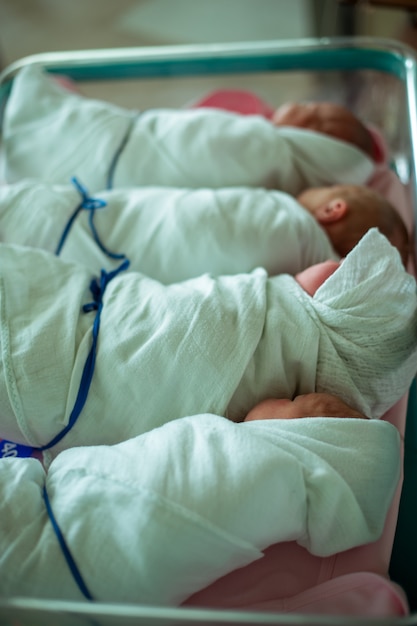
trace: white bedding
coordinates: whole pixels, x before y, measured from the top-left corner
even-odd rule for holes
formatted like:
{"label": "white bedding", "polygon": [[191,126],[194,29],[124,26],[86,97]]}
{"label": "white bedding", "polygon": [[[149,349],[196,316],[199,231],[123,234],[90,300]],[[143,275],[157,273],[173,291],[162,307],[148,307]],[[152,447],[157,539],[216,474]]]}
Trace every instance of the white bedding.
{"label": "white bedding", "polygon": [[156,185],[191,187],[266,186],[296,195],[307,187],[334,184],[364,184],[375,170],[375,165],[361,151],[347,143],[304,129],[277,128],[260,116],[243,116],[213,109],[175,110],[153,109],[139,115],[103,102],[87,99],[64,90],[37,67],[25,67],[17,74],[4,112],[3,139],[5,162],[4,179],[8,182],[15,182],[27,177],[66,185],[72,176],[77,176],[92,192],[101,191],[109,186]]}
{"label": "white bedding", "polygon": [[235,424],[215,415],[199,415],[183,418],[113,447],[74,448],[57,456],[46,475],[39,461],[32,459],[0,459],[0,497],[7,514],[0,517],[0,592],[7,597],[15,595],[40,598],[78,600],[84,599],[65,561],[45,509],[41,491],[46,484],[53,512],[90,594],[98,601],[136,602],[159,605],[175,605],[219,577],[262,556],[262,550],[274,542],[295,540],[318,556],[331,554],[379,538],[399,475],[399,436],[395,428],[384,421],[326,418],[269,421]]}
{"label": "white bedding", "polygon": [[[315,263],[331,258],[337,258],[326,235],[309,213],[287,194],[258,188],[232,188],[217,190],[205,189],[193,190],[158,187],[107,190],[94,195],[108,205],[96,209],[93,218],[100,240],[110,252],[124,253],[130,259],[130,268],[166,284],[209,273],[216,275],[248,272],[262,265],[269,274],[286,273],[294,274]],[[55,252],[68,221],[83,198],[74,185],[54,185],[26,179],[19,183],[0,187],[0,241],[36,247]],[[95,242],[89,223],[91,213],[85,209],[76,217],[60,252],[60,258],[81,263],[96,275],[103,268],[115,267],[119,262],[112,262]]]}

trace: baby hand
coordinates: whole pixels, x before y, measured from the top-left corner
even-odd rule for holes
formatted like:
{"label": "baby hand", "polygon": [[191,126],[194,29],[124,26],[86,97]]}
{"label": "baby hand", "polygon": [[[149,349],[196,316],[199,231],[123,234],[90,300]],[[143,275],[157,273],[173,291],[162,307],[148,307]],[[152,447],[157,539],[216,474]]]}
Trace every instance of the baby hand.
{"label": "baby hand", "polygon": [[343,106],[329,102],[313,103],[288,103],[283,105],[276,110],[271,120],[275,126],[291,126],[316,131],[346,142],[353,144],[373,159],[375,158],[375,149],[372,135],[362,122]]}

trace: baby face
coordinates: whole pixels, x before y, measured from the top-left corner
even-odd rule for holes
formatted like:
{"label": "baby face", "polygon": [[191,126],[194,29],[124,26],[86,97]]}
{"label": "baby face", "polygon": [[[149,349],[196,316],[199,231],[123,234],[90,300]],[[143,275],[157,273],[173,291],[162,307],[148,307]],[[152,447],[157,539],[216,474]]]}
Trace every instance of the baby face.
{"label": "baby face", "polygon": [[268,399],[263,401],[257,405],[249,412],[244,421],[249,421],[271,419],[294,419],[308,417],[334,417],[357,418],[365,419],[364,415],[353,409],[337,397],[326,393],[311,393],[298,396],[293,400],[285,399]]}
{"label": "baby face", "polygon": [[314,296],[317,290],[325,281],[330,276],[336,271],[340,264],[340,262],[330,260],[314,265],[299,273],[294,277],[298,283],[310,296]]}

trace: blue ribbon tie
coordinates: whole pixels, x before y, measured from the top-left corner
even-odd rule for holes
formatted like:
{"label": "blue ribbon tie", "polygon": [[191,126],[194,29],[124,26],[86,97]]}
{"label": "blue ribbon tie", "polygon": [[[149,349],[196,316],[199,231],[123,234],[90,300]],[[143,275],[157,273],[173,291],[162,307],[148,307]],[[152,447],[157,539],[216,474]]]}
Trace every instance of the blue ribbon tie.
{"label": "blue ribbon tie", "polygon": [[61,550],[69,568],[74,579],[81,592],[85,598],[91,601],[94,600],[80,572],[67,544],[64,536],[58,524],[52,509],[46,487],[44,485],[43,492],[43,496],[48,516],[51,522],[54,531],[59,543]]}
{"label": "blue ribbon tie", "polygon": [[92,331],[92,344],[84,366],[77,396],[67,425],[48,443],[35,449],[42,451],[47,450],[55,445],[71,430],[78,418],[84,406],[87,399],[94,371],[96,359],[98,337],[100,326],[101,313],[103,306],[103,296],[106,288],[109,282],[122,271],[126,270],[129,265],[129,260],[125,259],[118,268],[110,272],[106,272],[103,268],[101,271],[100,280],[93,279],[90,284],[90,290],[93,297],[93,301],[84,305],[82,309],[85,314],[96,310]]}
{"label": "blue ribbon tie", "polygon": [[80,183],[76,177],[72,177],[71,181],[81,196],[81,201],[70,217],[64,229],[55,252],[56,256],[60,254],[71,229],[78,215],[84,210],[88,211],[89,215],[88,219],[90,228],[94,239],[101,251],[108,257],[116,260],[120,260],[126,258],[125,254],[112,252],[105,247],[100,238],[94,223],[95,212],[107,206],[107,202],[99,198],[90,197],[86,188]]}

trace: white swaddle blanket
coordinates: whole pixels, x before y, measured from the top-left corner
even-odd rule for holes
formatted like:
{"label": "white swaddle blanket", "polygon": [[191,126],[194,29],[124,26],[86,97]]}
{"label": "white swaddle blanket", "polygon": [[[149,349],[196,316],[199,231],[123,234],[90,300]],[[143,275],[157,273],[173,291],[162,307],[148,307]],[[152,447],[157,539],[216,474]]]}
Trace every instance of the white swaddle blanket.
{"label": "white swaddle blanket", "polygon": [[[270,278],[260,268],[252,273],[214,278],[209,275],[167,286],[134,272],[120,274],[108,283],[104,293],[96,365],[86,402],[75,426],[47,453],[46,462],[61,450],[73,446],[117,443],[177,418],[207,412],[228,416],[239,422],[256,403],[267,397],[292,397],[303,393],[326,390],[340,396],[350,405],[377,419],[407,391],[417,368],[417,300],[415,280],[404,271],[398,252],[374,229],[365,236],[330,279],[317,292],[313,299],[288,274]],[[88,292],[89,272],[83,267],[65,262],[44,251],[4,244],[0,245],[1,349],[0,393],[1,437],[36,447],[47,445],[68,423],[91,344],[91,334],[95,312],[83,313],[81,307],[93,298]]]}
{"label": "white swaddle blanket", "polygon": [[386,514],[399,476],[399,434],[388,422],[355,419],[317,418],[266,421],[236,424],[218,416],[206,414],[183,418],[121,444],[109,447],[77,448],[63,452],[52,463],[47,474],[36,459],[0,459],[0,498],[4,514],[0,516],[0,594],[53,599],[82,600],[83,596],[65,560],[46,511],[42,493],[45,484],[53,513],[89,594],[96,600],[175,606],[222,575],[262,557],[262,550],[274,542],[295,540],[315,554],[326,556],[378,538],[382,531]]}
{"label": "white swaddle blanket", "polygon": [[[330,258],[337,258],[325,233],[312,216],[291,197],[285,193],[257,188],[202,189],[198,190],[146,187],[99,192],[86,206],[91,206],[97,198],[108,204],[95,210],[93,220],[100,240],[109,251],[126,254],[130,261],[129,269],[138,271],[165,284],[187,279],[206,273],[217,275],[251,271],[261,265],[269,274],[286,273],[294,274],[311,265]],[[73,186],[50,185],[29,180],[0,188],[0,237],[3,242],[37,247],[55,252],[68,222],[83,198]],[[81,263],[97,275],[101,268],[115,267],[120,261],[111,261],[95,242],[89,222],[91,210],[81,210],[71,227],[60,252],[60,258]]]}
{"label": "white swaddle blanket", "polygon": [[282,190],[294,195],[308,187],[339,183],[364,184],[372,174],[375,166],[369,158],[350,144],[305,129],[277,128],[260,116],[243,116],[214,109],[172,110],[157,109],[145,111],[135,117],[131,112],[104,102],[94,101],[64,90],[36,66],[23,68],[14,79],[12,90],[5,109],[3,124],[4,170],[3,177],[9,183],[26,177],[67,184],[72,176],[78,176],[93,193],[110,186],[155,185],[190,187],[265,186]]}

